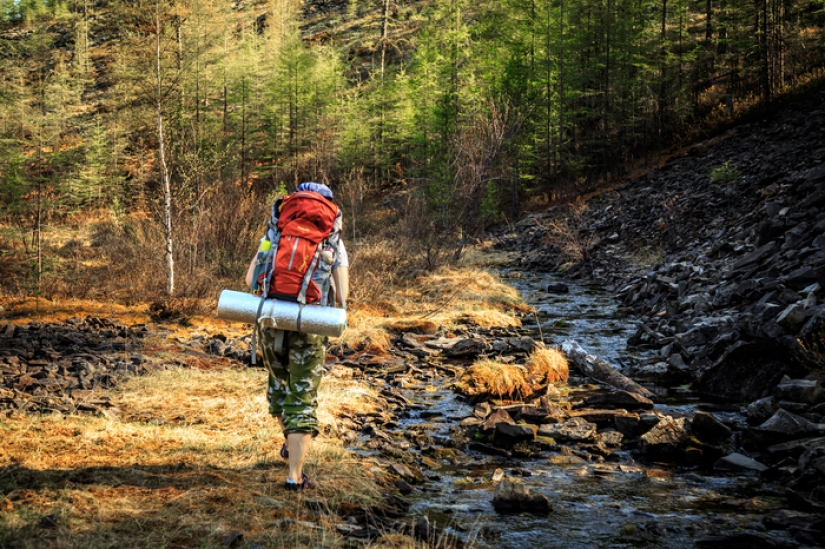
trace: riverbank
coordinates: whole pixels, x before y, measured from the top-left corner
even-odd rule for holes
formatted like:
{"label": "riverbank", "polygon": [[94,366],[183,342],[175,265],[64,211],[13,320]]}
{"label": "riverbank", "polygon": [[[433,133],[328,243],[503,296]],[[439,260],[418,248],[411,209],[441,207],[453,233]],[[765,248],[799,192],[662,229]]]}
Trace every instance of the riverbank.
{"label": "riverbank", "polygon": [[249,352],[249,326],[228,324],[213,318],[189,317],[184,325],[153,322],[148,305],[125,307],[94,302],[27,300],[6,307],[0,329],[0,408],[0,545],[12,547],[141,547],[162,545],[217,547],[339,547],[346,544],[401,547],[415,547],[414,525],[408,523],[406,502],[398,498],[388,460],[360,456],[345,449],[369,422],[388,418],[391,396],[382,393],[382,385],[343,363],[382,365],[392,361],[388,344],[401,329],[448,333],[465,321],[478,325],[518,326],[515,311],[526,310],[515,291],[478,268],[464,267],[422,276],[401,289],[389,290],[377,303],[351,308],[351,329],[329,347],[328,374],[320,390],[320,418],[323,431],[310,453],[307,469],[317,489],[296,495],[281,490],[286,464],[276,456],[284,438],[266,412],[264,371],[245,367]]}

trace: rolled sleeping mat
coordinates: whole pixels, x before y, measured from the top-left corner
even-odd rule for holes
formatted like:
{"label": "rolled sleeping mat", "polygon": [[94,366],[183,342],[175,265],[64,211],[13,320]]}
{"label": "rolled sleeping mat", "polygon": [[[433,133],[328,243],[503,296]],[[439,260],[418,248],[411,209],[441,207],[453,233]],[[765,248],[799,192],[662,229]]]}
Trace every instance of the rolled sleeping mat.
{"label": "rolled sleeping mat", "polygon": [[[346,327],[347,319],[346,310],[341,308],[311,305],[302,306],[298,303],[274,299],[266,299],[261,309],[259,321],[263,326],[284,330],[335,337],[340,336]],[[228,290],[223,290],[220,294],[217,313],[220,319],[254,324],[261,304],[261,298],[248,293]]]}

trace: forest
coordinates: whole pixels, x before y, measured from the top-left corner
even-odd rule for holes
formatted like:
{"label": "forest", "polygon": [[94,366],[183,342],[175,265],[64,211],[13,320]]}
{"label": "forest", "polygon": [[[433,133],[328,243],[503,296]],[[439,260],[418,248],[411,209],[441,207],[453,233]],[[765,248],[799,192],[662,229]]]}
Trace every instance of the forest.
{"label": "forest", "polygon": [[[259,237],[269,203],[304,180],[330,183],[346,212],[346,237],[362,242],[362,258],[403,241],[404,261],[429,269],[455,259],[490,226],[517,221],[522,213],[607,187],[619,179],[657,164],[669,151],[765,111],[791,93],[821,81],[825,62],[825,3],[821,0],[505,0],[329,0],[217,1],[3,0],[0,4],[0,209],[6,293],[129,299],[132,287],[144,288],[149,296],[203,297],[214,292],[216,281],[237,280]],[[91,227],[93,247],[82,248],[72,227]],[[88,275],[99,284],[76,283]]]}

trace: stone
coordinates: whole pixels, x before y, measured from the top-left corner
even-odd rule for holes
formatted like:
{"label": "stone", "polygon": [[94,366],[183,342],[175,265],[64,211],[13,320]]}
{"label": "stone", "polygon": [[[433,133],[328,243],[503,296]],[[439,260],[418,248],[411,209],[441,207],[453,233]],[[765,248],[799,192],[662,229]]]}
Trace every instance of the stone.
{"label": "stone", "polygon": [[797,379],[793,380],[784,380],[775,388],[773,393],[775,398],[781,400],[787,400],[799,403],[812,404],[816,403],[823,394],[823,388],[818,380],[810,379]]}
{"label": "stone", "polygon": [[560,442],[594,442],[597,431],[597,426],[580,417],[573,417],[561,424],[548,424],[540,426],[538,433],[541,436],[551,437]]}
{"label": "stone", "polygon": [[416,475],[411,468],[404,464],[400,463],[390,463],[388,467],[389,472],[399,477],[405,481],[411,483],[416,483],[421,475]]}
{"label": "stone", "polygon": [[617,390],[604,393],[598,393],[587,398],[583,404],[587,406],[600,406],[606,408],[622,408],[628,410],[651,410],[654,406],[653,401],[639,394],[626,391]]}
{"label": "stone", "polygon": [[799,302],[788,305],[777,317],[776,323],[782,325],[795,326],[803,323],[806,316],[806,309],[803,302]]}
{"label": "stone", "polygon": [[538,345],[536,341],[532,338],[528,336],[524,336],[519,338],[510,338],[506,341],[511,347],[517,350],[529,353],[536,349]]}
{"label": "stone", "polygon": [[784,530],[792,528],[806,528],[822,519],[821,515],[785,509],[780,509],[773,512],[763,518],[762,523],[766,528],[775,530],[778,529]]}
{"label": "stone", "polygon": [[549,283],[546,291],[550,293],[569,293],[570,290],[568,285],[560,282]]}
{"label": "stone", "polygon": [[807,374],[807,368],[793,359],[791,348],[785,342],[774,339],[763,339],[753,342],[739,342],[726,351],[707,372],[691,385],[692,389],[699,394],[732,401],[753,401],[770,395],[783,376],[787,375],[792,378],[802,378]]}
{"label": "stone", "polygon": [[710,413],[701,411],[697,411],[695,414],[691,423],[691,432],[699,439],[706,442],[724,442],[728,441],[732,435],[732,430]]}
{"label": "stone", "polygon": [[595,409],[585,409],[570,412],[570,417],[578,417],[583,418],[587,421],[595,424],[599,427],[606,427],[615,425],[615,418],[629,414],[630,413],[623,409],[618,410],[612,409],[605,410]]}
{"label": "stone", "polygon": [[535,425],[519,424],[512,424],[504,422],[496,424],[496,439],[498,440],[503,439],[509,442],[514,442],[526,440],[532,440],[536,438],[537,428]]}
{"label": "stone", "polygon": [[789,439],[798,438],[815,431],[815,424],[802,417],[782,409],[779,409],[774,415],[755,429],[759,433],[774,439]]}
{"label": "stone", "polygon": [[474,408],[473,413],[475,417],[482,419],[486,419],[490,414],[492,412],[492,408],[489,403],[485,402],[477,404]]}
{"label": "stone", "polygon": [[750,424],[759,424],[763,423],[772,416],[778,409],[777,403],[775,398],[771,396],[756,400],[747,407],[747,419]]}
{"label": "stone", "polygon": [[604,430],[599,433],[599,438],[602,443],[608,446],[620,446],[625,436],[620,432],[616,430]]}
{"label": "stone", "polygon": [[496,511],[500,513],[512,513],[527,512],[539,514],[547,514],[551,512],[551,506],[548,498],[542,494],[537,494],[533,493],[521,483],[515,483],[508,479],[504,479],[496,485],[493,501],[493,506]]}
{"label": "stone", "polygon": [[675,458],[689,438],[686,426],[686,422],[685,418],[673,418],[669,416],[665,416],[650,430],[639,437],[639,447],[643,454],[652,459],[660,459],[667,460]]}
{"label": "stone", "polygon": [[614,418],[614,425],[617,431],[618,431],[628,438],[635,438],[639,436],[644,432],[639,414],[629,414],[625,416],[618,416]]}
{"label": "stone", "polygon": [[503,423],[513,424],[515,423],[509,413],[503,409],[498,409],[487,417],[481,427],[484,431],[492,431],[497,429],[498,424]]}
{"label": "stone", "polygon": [[768,467],[757,461],[742,454],[736,453],[734,452],[718,460],[714,465],[714,469],[718,470],[737,471],[750,471],[761,472],[767,470]]}

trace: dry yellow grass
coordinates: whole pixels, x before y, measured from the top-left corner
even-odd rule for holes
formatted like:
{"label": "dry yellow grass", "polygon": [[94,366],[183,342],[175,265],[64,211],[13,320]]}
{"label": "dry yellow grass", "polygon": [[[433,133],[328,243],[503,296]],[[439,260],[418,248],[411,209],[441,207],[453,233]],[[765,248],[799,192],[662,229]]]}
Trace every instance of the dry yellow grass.
{"label": "dry yellow grass", "polygon": [[350,308],[348,327],[340,340],[353,348],[368,340],[375,350],[388,350],[391,339],[390,333],[396,331],[406,331],[419,327],[422,332],[435,332],[440,326],[448,330],[459,324],[471,323],[483,327],[501,326],[505,327],[520,326],[520,321],[514,313],[532,311],[530,307],[525,304],[516,290],[502,282],[492,274],[476,267],[458,268],[446,267],[419,277],[392,292],[389,286],[381,296],[381,307],[377,308],[370,304],[360,304]]}
{"label": "dry yellow grass", "polygon": [[[336,547],[343,542],[333,526],[337,519],[319,516],[302,504],[307,497],[318,499],[330,507],[347,504],[368,508],[382,499],[381,481],[370,470],[371,463],[351,455],[332,439],[321,436],[311,450],[306,469],[317,488],[305,494],[286,493],[281,488],[287,465],[276,455],[283,439],[273,419],[266,413],[264,372],[260,370],[225,369],[216,371],[174,370],[130,380],[109,395],[119,404],[121,419],[52,416],[7,418],[0,422],[0,547],[40,548],[155,547],[217,547],[232,530],[244,531],[245,541],[269,547]],[[333,430],[335,418],[343,407],[355,412],[376,409],[375,393],[355,380],[327,377],[322,386],[319,418],[326,430]],[[53,515],[55,527],[37,527],[47,515]]]}
{"label": "dry yellow grass", "polygon": [[525,376],[526,370],[524,366],[505,364],[489,359],[483,359],[469,367],[459,381],[456,388],[459,393],[469,397],[520,398],[533,393],[533,384],[529,383]]}
{"label": "dry yellow grass", "polygon": [[466,370],[457,383],[456,390],[463,395],[473,398],[490,398],[523,399],[534,395],[549,383],[564,382],[568,379],[568,364],[563,354],[555,349],[538,348],[528,358],[526,365],[505,364],[494,360],[484,359],[475,363]]}
{"label": "dry yellow grass", "polygon": [[529,356],[525,366],[527,371],[528,377],[533,383],[543,384],[550,383],[567,382],[569,375],[569,368],[567,360],[564,354],[560,351],[554,348],[549,348],[539,347]]}

